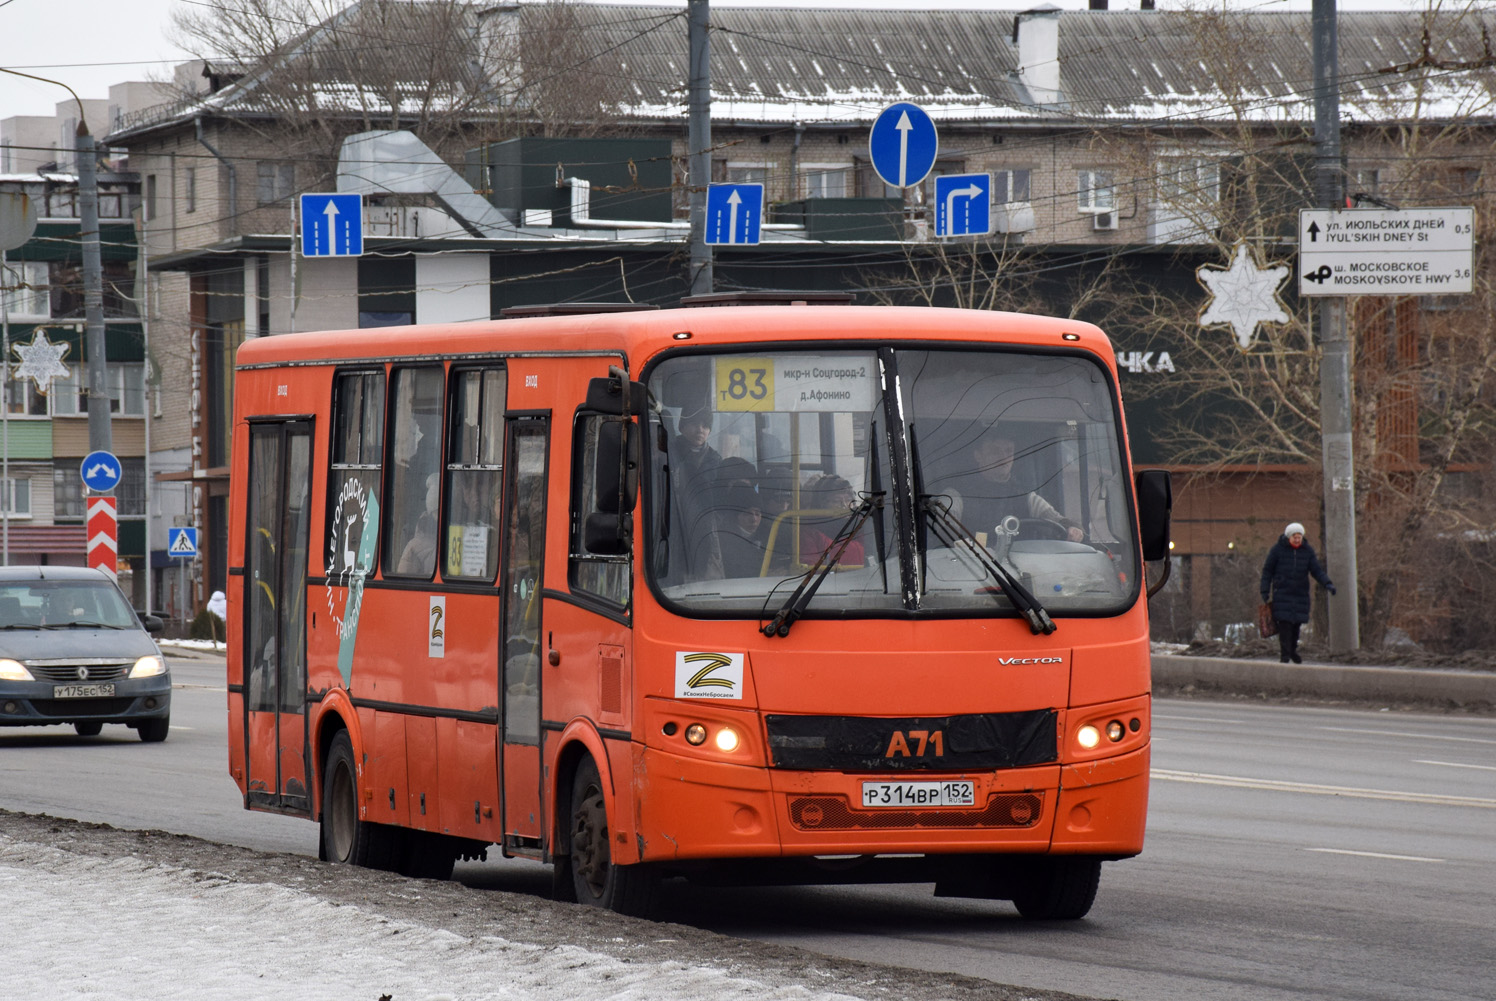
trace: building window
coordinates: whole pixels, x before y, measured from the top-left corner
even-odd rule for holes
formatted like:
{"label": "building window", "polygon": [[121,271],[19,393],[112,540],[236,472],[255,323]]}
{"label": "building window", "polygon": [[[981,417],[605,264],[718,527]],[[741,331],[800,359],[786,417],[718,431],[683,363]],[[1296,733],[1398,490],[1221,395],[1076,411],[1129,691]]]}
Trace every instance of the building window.
{"label": "building window", "polygon": [[40,417],[44,418],[48,416],[48,396],[36,390],[35,380],[12,378],[9,383],[6,401],[10,417]]}
{"label": "building window", "polygon": [[[937,177],[961,175],[966,172],[965,162],[961,160],[945,159],[939,159],[933,164],[930,172],[919,186],[920,197],[925,204],[931,205],[935,204],[935,185]],[[893,188],[889,197],[898,197],[898,188]]]}
{"label": "building window", "polygon": [[1165,156],[1160,158],[1158,166],[1158,191],[1160,201],[1166,205],[1179,206],[1203,205],[1214,206],[1220,201],[1221,163],[1220,159],[1194,156]]}
{"label": "building window", "polygon": [[1113,173],[1108,170],[1084,169],[1077,171],[1077,206],[1080,213],[1091,214],[1112,211],[1115,207],[1115,190]]}
{"label": "building window", "polygon": [[290,197],[295,189],[294,164],[274,161],[258,161],[257,166],[257,202],[261,205],[272,204]]}
{"label": "building window", "polygon": [[30,478],[11,478],[0,481],[0,502],[11,517],[31,517],[31,501]]}
{"label": "building window", "polygon": [[[145,417],[145,367],[143,363],[110,362],[106,367],[105,379],[110,401],[110,412],[112,416]],[[54,380],[50,394],[53,416],[79,416],[87,414],[87,389],[88,379],[86,362],[73,365],[69,378]]]}
{"label": "building window", "polygon": [[151,174],[146,177],[145,214],[147,221],[154,221],[157,217],[157,204],[158,182],[157,175]]}
{"label": "building window", "polygon": [[1027,169],[1004,169],[993,172],[993,204],[1005,204],[1031,201],[1031,190],[1030,185],[1031,171]]}
{"label": "building window", "polygon": [[196,204],[196,171],[194,167],[186,167],[184,171],[183,195],[184,203],[184,212],[189,213],[195,212]]}
{"label": "building window", "polygon": [[55,461],[53,469],[54,521],[73,520],[81,521],[85,516],[84,487],[80,476],[78,459]]}
{"label": "building window", "polygon": [[45,319],[50,316],[49,281],[49,265],[44,262],[11,262],[6,265],[0,284],[3,288],[4,305],[12,321],[19,320]]}
{"label": "building window", "polygon": [[852,167],[848,164],[806,164],[802,171],[805,198],[844,198],[850,196],[850,182]]}

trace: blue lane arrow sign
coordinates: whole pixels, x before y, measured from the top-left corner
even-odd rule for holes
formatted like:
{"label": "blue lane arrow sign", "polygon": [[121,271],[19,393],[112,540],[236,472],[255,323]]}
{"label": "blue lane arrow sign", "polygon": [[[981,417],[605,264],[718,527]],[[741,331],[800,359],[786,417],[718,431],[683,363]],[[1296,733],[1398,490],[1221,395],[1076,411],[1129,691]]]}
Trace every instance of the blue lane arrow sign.
{"label": "blue lane arrow sign", "polygon": [[95,492],[106,492],[117,488],[122,476],[122,466],[119,459],[112,452],[100,450],[89,453],[83,460],[80,466],[80,474],[85,486]]}
{"label": "blue lane arrow sign", "polygon": [[307,257],[357,256],[362,254],[362,200],[359,194],[313,193],[300,195],[302,235],[302,256]]}
{"label": "blue lane arrow sign", "polygon": [[712,184],[708,186],[706,214],[705,242],[710,245],[757,245],[760,241],[760,230],[763,211],[764,185],[756,183]]}
{"label": "blue lane arrow sign", "polygon": [[935,236],[940,237],[987,235],[990,231],[990,207],[992,184],[991,174],[940,175],[935,180]]}
{"label": "blue lane arrow sign", "polygon": [[883,110],[874,122],[869,135],[869,156],[875,171],[886,184],[901,188],[919,184],[933,168],[938,148],[936,127],[928,114],[916,105],[901,101]]}

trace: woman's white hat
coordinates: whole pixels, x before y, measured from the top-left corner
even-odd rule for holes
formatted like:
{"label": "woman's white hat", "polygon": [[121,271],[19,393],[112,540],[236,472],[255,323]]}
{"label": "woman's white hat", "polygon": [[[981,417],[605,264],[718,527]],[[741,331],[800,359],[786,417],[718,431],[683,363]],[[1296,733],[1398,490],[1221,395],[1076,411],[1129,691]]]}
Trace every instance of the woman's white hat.
{"label": "woman's white hat", "polygon": [[1283,534],[1290,537],[1294,534],[1306,535],[1304,527],[1301,523],[1295,522],[1287,524]]}

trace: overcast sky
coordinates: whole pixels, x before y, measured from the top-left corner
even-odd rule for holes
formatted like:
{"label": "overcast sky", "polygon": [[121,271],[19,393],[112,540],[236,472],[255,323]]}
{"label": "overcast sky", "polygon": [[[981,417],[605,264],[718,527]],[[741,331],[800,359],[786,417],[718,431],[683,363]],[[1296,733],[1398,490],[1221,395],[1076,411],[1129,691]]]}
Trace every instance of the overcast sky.
{"label": "overcast sky", "polygon": [[[106,99],[110,84],[163,77],[186,55],[170,45],[164,37],[171,9],[187,5],[210,6],[209,0],[0,0],[0,66],[66,83],[84,99]],[[54,115],[56,103],[71,99],[62,87],[0,73],[0,119],[21,115]],[[819,7],[953,9],[1022,9],[1042,3],[1022,0],[809,0]],[[1340,10],[1422,8],[1426,0],[1340,0]],[[1311,8],[1311,0],[1224,0],[1234,7],[1274,10]],[[807,0],[721,0],[720,6],[807,6]],[[1051,0],[1064,9],[1085,9],[1088,0]],[[1113,9],[1132,8],[1135,0],[1112,0]],[[1178,0],[1156,0],[1160,9],[1178,5]],[[89,123],[99,133],[106,123]]]}

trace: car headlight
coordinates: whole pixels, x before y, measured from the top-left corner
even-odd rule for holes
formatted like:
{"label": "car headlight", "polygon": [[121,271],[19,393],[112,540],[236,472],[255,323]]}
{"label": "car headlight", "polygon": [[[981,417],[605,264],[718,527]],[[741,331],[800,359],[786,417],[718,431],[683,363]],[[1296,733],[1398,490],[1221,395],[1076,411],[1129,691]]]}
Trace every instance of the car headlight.
{"label": "car headlight", "polygon": [[15,681],[31,681],[35,680],[33,676],[25,666],[13,659],[0,659],[0,680]]}
{"label": "car headlight", "polygon": [[139,658],[130,670],[128,677],[132,679],[151,677],[164,674],[166,669],[163,659],[157,656],[150,655]]}

